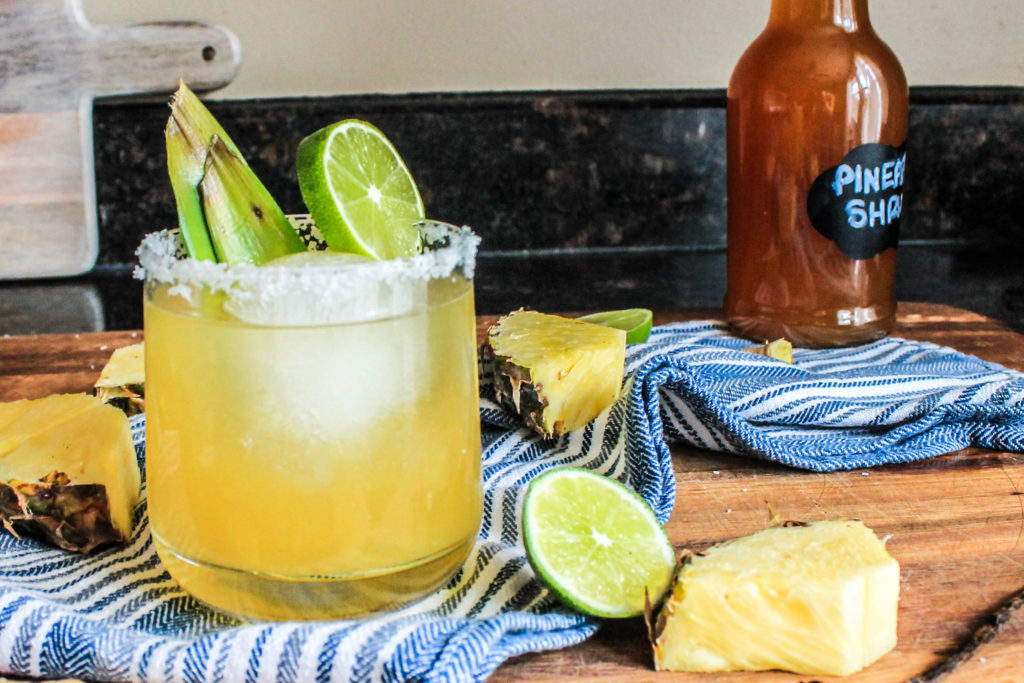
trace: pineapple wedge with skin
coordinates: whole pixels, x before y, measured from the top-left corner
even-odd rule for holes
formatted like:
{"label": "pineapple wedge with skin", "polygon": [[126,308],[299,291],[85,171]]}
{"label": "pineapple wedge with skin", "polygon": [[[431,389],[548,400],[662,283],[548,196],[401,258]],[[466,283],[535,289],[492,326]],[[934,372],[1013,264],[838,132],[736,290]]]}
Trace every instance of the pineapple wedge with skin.
{"label": "pineapple wedge with skin", "polygon": [[247,163],[238,148],[207,108],[183,82],[179,80],[179,87],[170,100],[171,114],[165,128],[167,165],[178,212],[180,233],[189,256],[194,259],[259,265],[280,256],[305,251],[305,244],[287,220],[282,210]]}
{"label": "pineapple wedge with skin", "polygon": [[204,174],[198,186],[208,230],[218,261],[229,263],[247,263],[261,265],[277,258],[306,251],[305,245],[276,201],[240,155],[232,150],[232,146],[215,135],[210,143],[204,163]]}
{"label": "pineapple wedge with skin", "polygon": [[0,403],[0,521],[10,533],[37,537],[64,549],[85,552],[110,543],[126,541],[131,536],[133,513],[140,496],[140,474],[126,414],[96,397],[84,394],[63,394],[37,399]]}
{"label": "pineapple wedge with skin", "polygon": [[613,404],[620,394],[624,371],[626,333],[622,330],[558,316],[520,310],[499,319],[489,330],[487,340],[480,352],[482,372],[493,376],[498,400],[507,409],[515,413],[527,427],[547,438],[561,435],[584,426]]}
{"label": "pineapple wedge with skin", "polygon": [[655,665],[660,670],[704,672],[779,669],[806,675],[850,675],[875,661],[896,646],[899,565],[874,533],[859,521],[832,520],[804,524],[772,527],[683,558],[673,589],[656,621],[654,645]]}
{"label": "pineapple wedge with skin", "polygon": [[129,416],[144,412],[145,408],[145,397],[144,342],[115,349],[94,385],[94,394],[102,400],[122,410]]}

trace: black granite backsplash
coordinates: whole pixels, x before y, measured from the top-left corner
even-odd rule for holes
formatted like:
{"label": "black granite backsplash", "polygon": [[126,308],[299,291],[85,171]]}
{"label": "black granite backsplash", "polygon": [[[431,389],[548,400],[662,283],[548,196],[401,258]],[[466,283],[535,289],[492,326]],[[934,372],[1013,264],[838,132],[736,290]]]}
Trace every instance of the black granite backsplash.
{"label": "black granite backsplash", "polygon": [[[294,174],[295,149],[304,136],[341,118],[356,117],[372,121],[395,143],[418,181],[430,217],[472,226],[483,238],[484,251],[654,247],[707,249],[725,246],[725,95],[723,90],[566,93],[425,94],[211,102],[210,107],[287,213],[305,211]],[[1024,167],[1024,89],[914,89],[908,147],[909,165],[901,239],[1024,243],[1024,186],[1018,180]],[[165,169],[163,127],[169,111],[163,103],[96,105],[95,109],[96,172],[100,226],[100,265],[128,264],[143,233],[175,223],[173,200]]]}
{"label": "black granite backsplash", "polygon": [[[304,211],[294,174],[294,154],[301,137],[346,116],[367,119],[379,126],[397,146],[417,179],[430,217],[470,225],[484,238],[475,281],[477,313],[498,314],[523,306],[554,312],[641,307],[668,309],[720,306],[725,287],[725,94],[721,90],[432,94],[211,102],[210,107],[287,212]],[[895,289],[898,300],[947,303],[988,315],[1024,332],[1024,101],[1024,88],[918,88],[911,91],[908,175]],[[166,174],[162,132],[169,111],[163,102],[107,101],[95,106],[94,130],[100,235],[98,265],[92,272],[75,278],[0,282],[0,335],[141,328],[141,284],[131,278],[135,250],[143,234],[176,223],[174,204]]]}

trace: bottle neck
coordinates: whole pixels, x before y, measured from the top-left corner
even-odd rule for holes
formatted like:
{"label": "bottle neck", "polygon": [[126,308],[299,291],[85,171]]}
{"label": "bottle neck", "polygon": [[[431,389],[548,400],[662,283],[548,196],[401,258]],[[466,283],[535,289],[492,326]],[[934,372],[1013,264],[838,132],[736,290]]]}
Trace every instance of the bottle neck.
{"label": "bottle neck", "polygon": [[868,10],[868,0],[772,0],[768,26],[772,28],[803,29],[826,27],[834,27],[850,32],[871,28]]}

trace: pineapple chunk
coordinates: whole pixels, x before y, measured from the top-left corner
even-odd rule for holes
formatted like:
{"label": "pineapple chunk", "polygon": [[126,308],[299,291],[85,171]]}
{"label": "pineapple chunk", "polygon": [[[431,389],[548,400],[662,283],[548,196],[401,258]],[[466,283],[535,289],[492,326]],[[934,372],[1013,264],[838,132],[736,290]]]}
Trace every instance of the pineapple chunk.
{"label": "pineapple chunk", "polygon": [[88,552],[99,545],[126,540],[131,535],[133,511],[140,495],[140,473],[126,415],[98,398],[84,394],[64,394],[39,399],[0,403],[0,483],[0,507],[0,519],[8,532],[38,536],[64,549]]}
{"label": "pineapple chunk", "polygon": [[481,350],[482,372],[492,374],[499,402],[520,417],[524,424],[545,437],[556,436],[584,426],[612,404],[620,394],[624,370],[626,334],[621,330],[558,316],[520,310],[503,317],[490,328],[487,341]]}
{"label": "pineapple chunk", "polygon": [[762,346],[747,348],[743,350],[759,355],[789,363],[793,363],[793,350],[792,343],[783,337],[770,342],[765,342]]}
{"label": "pineapple chunk", "polygon": [[128,415],[138,414],[145,411],[144,392],[145,373],[144,368],[144,342],[115,349],[94,386],[94,394],[102,400],[122,410]]}
{"label": "pineapple chunk", "polygon": [[711,672],[716,671],[780,669],[808,675],[848,675],[872,663],[895,646],[900,567],[874,533],[858,521],[834,520],[795,526],[777,526],[714,547],[684,559],[671,594],[659,616],[654,647],[656,669],[663,670]]}

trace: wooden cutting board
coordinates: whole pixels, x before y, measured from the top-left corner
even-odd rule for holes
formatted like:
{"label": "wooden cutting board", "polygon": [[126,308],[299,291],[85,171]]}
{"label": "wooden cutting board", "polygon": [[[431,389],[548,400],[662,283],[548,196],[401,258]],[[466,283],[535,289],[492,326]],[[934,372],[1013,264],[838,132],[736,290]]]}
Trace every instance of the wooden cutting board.
{"label": "wooden cutting board", "polygon": [[[607,621],[593,638],[575,647],[520,656],[500,666],[490,681],[554,681],[599,680],[704,683],[810,683],[814,681],[892,683],[905,681],[930,669],[967,639],[1007,597],[1024,585],[1024,454],[970,449],[916,463],[826,474],[798,471],[743,458],[672,446],[678,500],[666,528],[676,548],[695,548],[762,529],[768,522],[768,504],[784,519],[860,518],[881,536],[889,536],[888,549],[901,564],[901,592],[897,648],[870,667],[848,678],[800,676],[778,672],[703,674],[654,672],[642,620]],[[90,389],[112,349],[141,340],[140,331],[0,338],[0,401]],[[900,305],[896,335],[945,345],[1024,371],[1024,337],[990,319],[959,309],[927,304]],[[947,681],[957,683],[1024,681],[1024,613],[1017,613]],[[718,311],[682,311],[656,314],[654,323],[718,316]],[[481,335],[494,318],[480,318],[477,332]]]}
{"label": "wooden cutting board", "polygon": [[180,76],[199,92],[223,86],[231,81],[241,61],[237,40],[227,29],[190,22],[172,22],[119,26],[91,26],[84,17],[79,0],[0,0],[0,279],[70,275],[87,271],[95,262],[98,239],[93,158],[92,106],[94,97],[173,92]]}

